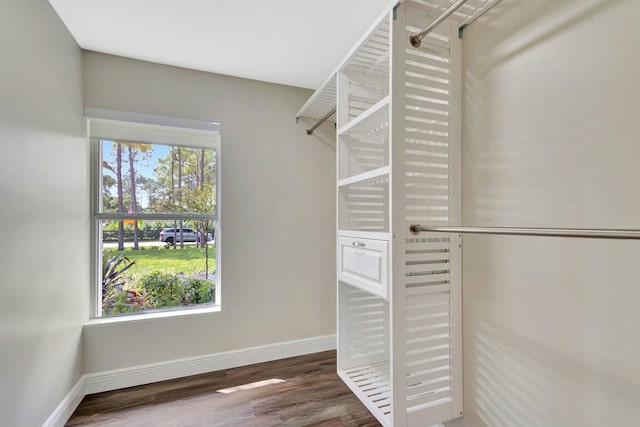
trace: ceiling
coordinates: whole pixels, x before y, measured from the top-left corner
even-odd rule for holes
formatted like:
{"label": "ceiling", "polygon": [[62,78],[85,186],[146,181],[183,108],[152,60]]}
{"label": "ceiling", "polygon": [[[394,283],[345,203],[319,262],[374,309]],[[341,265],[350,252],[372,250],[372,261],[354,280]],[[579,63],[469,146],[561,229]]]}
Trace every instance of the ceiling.
{"label": "ceiling", "polygon": [[317,88],[327,77],[385,7],[390,4],[389,0],[110,0],[49,0],[80,46],[84,49],[181,67],[306,88]]}

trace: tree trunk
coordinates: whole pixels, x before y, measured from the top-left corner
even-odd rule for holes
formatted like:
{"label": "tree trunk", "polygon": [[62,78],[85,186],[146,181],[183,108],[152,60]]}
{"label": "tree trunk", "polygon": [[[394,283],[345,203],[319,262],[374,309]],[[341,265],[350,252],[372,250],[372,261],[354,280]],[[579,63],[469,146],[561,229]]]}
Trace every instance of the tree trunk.
{"label": "tree trunk", "polygon": [[[118,142],[116,144],[116,177],[117,181],[118,203],[118,213],[123,213],[124,211],[123,191],[122,174],[122,143]],[[118,250],[120,251],[124,250],[124,226],[123,221],[118,221]]]}
{"label": "tree trunk", "polygon": [[[175,158],[174,147],[171,147],[171,194],[170,192],[171,198],[171,203],[174,213],[176,209],[175,198],[175,182],[174,178],[175,172]],[[177,246],[176,243],[176,232],[175,234],[176,227],[176,223],[174,220],[173,229],[173,247],[175,250]]]}
{"label": "tree trunk", "polygon": [[206,233],[204,238],[205,258],[205,280],[208,279],[209,266],[208,243],[208,239],[206,235]]}
{"label": "tree trunk", "polygon": [[[205,149],[201,149],[200,156],[200,169],[199,186],[204,189],[205,183],[204,176],[205,178]],[[208,242],[207,228],[205,224],[204,228],[203,239],[201,243],[201,247],[205,247],[205,251],[206,263],[208,266],[208,256],[206,248],[208,247],[207,240]]]}
{"label": "tree trunk", "polygon": [[205,149],[201,149],[200,158],[200,184],[203,188],[204,187],[205,181]]}
{"label": "tree trunk", "polygon": [[[181,147],[178,147],[178,200],[182,209],[182,152]],[[183,229],[183,220],[180,220],[180,248],[182,249],[184,248]]]}
{"label": "tree trunk", "polygon": [[[130,192],[132,200],[131,205],[131,213],[137,213],[136,198],[136,186],[135,177],[134,160],[135,162],[134,148],[130,144],[128,147],[129,175],[130,175]],[[138,222],[134,217],[133,222],[134,233],[133,231],[134,250],[139,250],[138,235]]]}

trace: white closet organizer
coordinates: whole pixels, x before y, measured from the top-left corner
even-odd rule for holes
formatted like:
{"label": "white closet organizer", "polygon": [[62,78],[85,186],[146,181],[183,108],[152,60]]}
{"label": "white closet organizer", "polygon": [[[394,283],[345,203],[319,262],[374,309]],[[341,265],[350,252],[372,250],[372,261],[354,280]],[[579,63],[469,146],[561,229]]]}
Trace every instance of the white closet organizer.
{"label": "white closet organizer", "polygon": [[[383,426],[423,427],[460,417],[462,413],[461,259],[461,235],[444,232],[418,236],[411,233],[411,223],[434,227],[455,225],[461,223],[461,155],[460,151],[461,45],[458,25],[476,18],[459,12],[423,38],[420,48],[412,47],[408,40],[454,1],[407,0],[395,5],[391,4],[297,115],[311,117],[315,99],[327,99],[327,91],[335,90],[337,97],[337,214],[338,374]],[[466,6],[469,13],[479,13],[492,1],[470,0]],[[329,111],[332,105],[322,105],[314,110]]]}
{"label": "white closet organizer", "polygon": [[338,370],[338,374],[384,426],[427,426],[462,416],[460,237],[445,233],[416,238],[408,229],[411,223],[448,225],[460,223],[460,151],[459,96],[460,44],[457,24],[444,25],[425,38],[420,48],[413,48],[407,38],[420,31],[429,19],[423,4],[407,2],[394,9],[389,8],[338,69],[337,76]]}

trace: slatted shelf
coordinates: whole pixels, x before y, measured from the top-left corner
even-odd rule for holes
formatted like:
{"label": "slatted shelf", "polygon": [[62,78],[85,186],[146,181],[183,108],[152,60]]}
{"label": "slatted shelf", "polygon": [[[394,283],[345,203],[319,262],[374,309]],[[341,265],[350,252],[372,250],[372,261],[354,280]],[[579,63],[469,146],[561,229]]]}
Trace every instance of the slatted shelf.
{"label": "slatted shelf", "polygon": [[348,237],[368,239],[381,240],[389,240],[389,232],[357,231],[345,229],[338,229],[337,235],[341,237]]}
{"label": "slatted shelf", "polygon": [[381,363],[361,366],[355,368],[344,370],[338,370],[338,374],[342,379],[384,426],[391,426],[392,404],[392,396],[390,382],[390,363],[386,361]]}
{"label": "slatted shelf", "polygon": [[384,78],[388,79],[389,73],[390,31],[390,22],[387,16],[383,16],[375,27],[353,52],[349,54],[343,62],[344,63],[343,70],[353,73],[354,76],[358,74],[365,76]]}
{"label": "slatted shelf", "polygon": [[306,102],[296,115],[297,118],[304,117],[318,120],[325,116],[329,112],[336,107],[336,75],[334,71]]}
{"label": "slatted shelf", "polygon": [[390,99],[388,95],[387,95],[358,116],[342,127],[338,131],[338,135],[343,135],[347,133],[364,134],[370,134],[379,132],[382,130],[388,129],[389,119],[389,112],[388,108]]}
{"label": "slatted shelf", "polygon": [[338,182],[338,187],[344,187],[349,186],[355,184],[365,185],[367,186],[374,185],[385,182],[388,182],[389,167],[388,165],[376,169],[343,179]]}

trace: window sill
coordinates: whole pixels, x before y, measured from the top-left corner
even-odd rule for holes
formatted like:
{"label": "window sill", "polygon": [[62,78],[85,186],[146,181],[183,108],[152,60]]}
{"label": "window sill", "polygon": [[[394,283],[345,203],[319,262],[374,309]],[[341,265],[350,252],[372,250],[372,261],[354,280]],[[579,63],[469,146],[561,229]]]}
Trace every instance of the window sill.
{"label": "window sill", "polygon": [[206,307],[181,309],[137,314],[125,315],[91,319],[84,323],[84,326],[90,326],[115,323],[143,321],[156,319],[178,317],[185,316],[198,315],[212,313],[221,311],[220,304]]}

